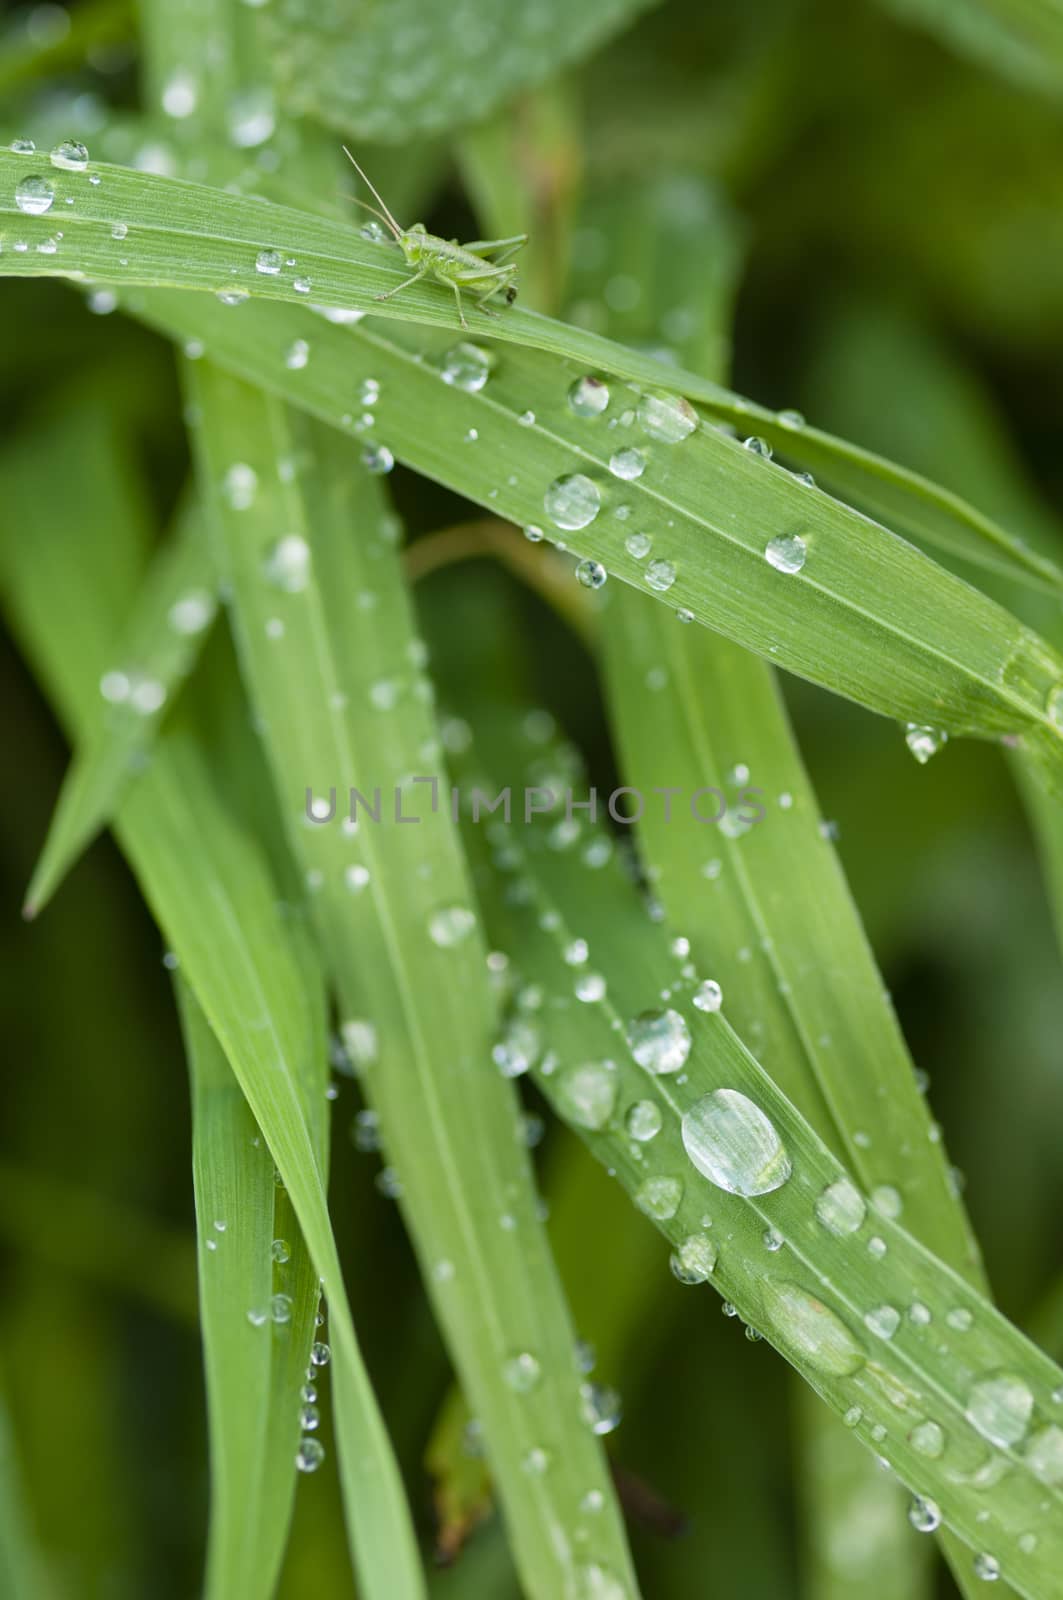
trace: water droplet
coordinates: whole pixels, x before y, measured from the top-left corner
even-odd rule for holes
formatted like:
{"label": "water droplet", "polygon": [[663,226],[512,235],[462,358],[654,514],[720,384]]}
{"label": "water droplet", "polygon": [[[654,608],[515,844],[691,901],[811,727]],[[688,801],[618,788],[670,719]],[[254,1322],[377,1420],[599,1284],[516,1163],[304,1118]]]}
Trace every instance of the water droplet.
{"label": "water droplet", "polygon": [[316,1341],[311,1348],[311,1366],[320,1368],[328,1364],[331,1358],[331,1350],[327,1343]]}
{"label": "water droplet", "polygon": [[272,1321],[277,1324],[286,1324],[291,1321],[292,1311],[292,1297],[284,1293],[277,1293],[271,1297],[270,1309]]}
{"label": "water droplet", "polygon": [[442,948],[451,948],[462,942],[476,926],[476,917],[474,912],[466,906],[454,905],[437,910],[430,918],[428,931],[433,943]]}
{"label": "water droplet", "polygon": [[613,475],[626,481],[631,481],[640,478],[645,470],[646,460],[642,452],[632,447],[627,447],[613,454],[609,462],[609,470]]}
{"label": "water droplet", "polygon": [[627,1038],[636,1061],[649,1072],[660,1075],[678,1072],[686,1062],[691,1048],[691,1037],[689,1027],[681,1014],[672,1009],[656,1009],[641,1013],[628,1025]]}
{"label": "water droplet", "polygon": [[875,1209],[882,1215],[892,1220],[898,1219],[901,1215],[903,1208],[903,1201],[900,1192],[894,1187],[890,1185],[880,1185],[872,1189],[870,1198]]}
{"label": "water droplet", "polygon": [[472,343],[460,342],[445,353],[440,371],[443,382],[467,392],[477,393],[484,388],[489,377],[492,363],[486,351]]}
{"label": "water droplet", "polygon": [[183,119],[195,112],[198,96],[196,80],[186,71],[178,69],[171,76],[163,87],[160,95],[163,112],[175,119]]}
{"label": "water droplet", "polygon": [[523,426],[528,427],[533,426],[536,420],[535,413],[531,410],[526,410],[518,416],[518,423]]}
{"label": "water droplet", "polygon": [[908,723],[905,732],[905,741],[909,750],[919,764],[926,764],[943,746],[947,741],[947,732],[926,726]]}
{"label": "water droplet", "polygon": [[608,575],[606,568],[598,561],[591,559],[586,559],[579,562],[575,570],[577,578],[581,585],[590,589],[599,589],[606,583]]}
{"label": "water droplet", "polygon": [[264,1310],[256,1309],[249,1309],[247,1312],[247,1321],[254,1327],[259,1327],[264,1326],[268,1319],[268,1314]]}
{"label": "water droplet", "polygon": [[514,1356],[507,1361],[504,1368],[504,1377],[507,1384],[514,1392],[524,1394],[531,1392],[540,1381],[541,1369],[538,1359],[529,1352],[525,1351]]}
{"label": "water droplet", "polygon": [[21,154],[31,154],[35,153],[36,148],[34,140],[23,138],[16,138],[11,141],[9,148],[12,153]]}
{"label": "water droplet", "polygon": [[265,143],[273,135],[275,126],[275,110],[273,94],[268,86],[258,85],[239,92],[230,98],[227,114],[229,136],[233,145],[240,149],[253,149]]}
{"label": "water droplet", "polygon": [[780,535],[771,539],[765,548],[764,555],[769,564],[778,571],[788,574],[798,573],[803,567],[807,556],[807,546],[805,540],[798,535]]}
{"label": "water droplet", "polygon": [[658,592],[664,592],[670,589],[675,582],[676,572],[674,564],[667,560],[658,559],[650,562],[646,570],[646,581],[649,587]]}
{"label": "water droplet", "polygon": [[49,153],[52,166],[65,170],[82,171],[87,167],[89,156],[87,149],[84,144],[73,140],[64,140]]}
{"label": "water droplet", "polygon": [[581,529],[593,521],[600,511],[601,497],[597,485],[585,475],[577,473],[556,478],[549,486],[544,496],[544,509],[558,528],[568,531]]}
{"label": "water droplet", "polygon": [[705,980],[697,988],[692,998],[693,1005],[701,1011],[711,1013],[719,1011],[722,1005],[722,990],[720,984],[713,980]]}
{"label": "water droplet", "polygon": [[712,1240],[704,1233],[690,1235],[680,1242],[670,1257],[670,1269],[678,1281],[687,1285],[699,1284],[708,1280],[717,1265],[718,1251]]}
{"label": "water droplet", "polygon": [[645,532],[637,532],[628,536],[625,541],[625,549],[635,560],[642,560],[648,555],[652,547],[652,536]]}
{"label": "water droplet", "polygon": [[934,1500],[913,1495],[908,1512],[908,1521],[917,1532],[928,1533],[934,1532],[941,1525],[942,1517],[940,1508]]}
{"label": "water droplet", "polygon": [[278,275],[283,267],[283,257],[280,251],[273,249],[264,249],[256,255],[255,266],[257,272],[264,275]]}
{"label": "water droplet", "polygon": [[776,1228],[768,1227],[762,1236],[763,1242],[766,1249],[771,1253],[775,1253],[779,1251],[785,1242],[783,1236]]}
{"label": "water droplet", "polygon": [[693,1165],[713,1183],[727,1191],[749,1197],[770,1192],[782,1186],[792,1174],[791,1162],[772,1122],[756,1104],[737,1090],[719,1089],[703,1097],[682,1117],[682,1135],[684,1146]]}
{"label": "water droplet", "polygon": [[515,1016],[508,1021],[503,1038],[493,1047],[492,1058],[504,1077],[513,1078],[523,1075],[535,1064],[541,1052],[542,1045],[539,1029],[529,1017]]}
{"label": "water droplet", "polygon": [[750,436],[743,440],[744,448],[754,454],[766,459],[771,459],[773,454],[771,446],[763,439],[757,436]]}
{"label": "water droplet", "polygon": [[838,1377],[850,1376],[866,1363],[864,1352],[848,1328],[832,1309],[798,1283],[767,1281],[762,1284],[762,1306],[773,1338],[783,1349],[821,1373]]}
{"label": "water droplet", "polygon": [[253,504],[257,493],[258,479],[254,469],[244,463],[234,463],[227,471],[221,485],[221,493],[227,504],[234,510],[246,510]]}
{"label": "water droplet", "polygon": [[575,985],[574,991],[577,999],[585,1003],[594,1003],[603,999],[607,988],[605,979],[599,973],[585,973],[580,976]]}
{"label": "water droplet", "polygon": [[568,392],[568,402],[571,409],[578,417],[594,417],[600,415],[608,407],[610,396],[607,384],[596,377],[585,375],[576,380],[571,386]]}
{"label": "water droplet", "polygon": [[973,1316],[969,1309],[961,1306],[950,1309],[946,1314],[946,1324],[956,1332],[965,1332],[970,1330],[973,1322]]}
{"label": "water droplet", "polygon": [[300,1427],[307,1432],[315,1431],[320,1426],[320,1411],[316,1404],[309,1402],[302,1406],[299,1416]]}
{"label": "water droplet", "polygon": [[370,881],[370,871],[364,864],[359,863],[348,866],[344,871],[344,884],[351,893],[359,893],[367,887]]}
{"label": "water droplet", "polygon": [[381,1144],[379,1114],[367,1107],[357,1113],[352,1124],[351,1135],[355,1148],[364,1153],[379,1151]]}
{"label": "water droplet", "polygon": [[168,622],[173,631],[181,635],[194,636],[202,632],[213,618],[215,607],[213,596],[207,590],[195,590],[183,595],[172,605],[168,614]]}
{"label": "water droplet", "polygon": [[859,1425],[863,1417],[863,1410],[858,1406],[852,1406],[847,1409],[843,1416],[843,1422],[847,1427],[854,1428]]}
{"label": "water droplet", "polygon": [[288,348],[285,355],[285,367],[290,370],[302,370],[307,366],[310,352],[309,343],[304,339],[295,339]]}
{"label": "water droplet", "polygon": [[567,1069],[558,1077],[556,1093],[559,1111],[565,1118],[591,1130],[599,1130],[605,1127],[613,1115],[617,1096],[616,1072],[612,1061],[584,1063]]}
{"label": "water droplet", "polygon": [[974,1557],[973,1568],[976,1576],[983,1581],[997,1581],[1000,1576],[1000,1567],[998,1561],[990,1554],[986,1552],[981,1552]]}
{"label": "water droplet", "polygon": [[837,1235],[846,1235],[856,1232],[864,1222],[866,1214],[866,1206],[862,1196],[850,1180],[844,1178],[838,1180],[822,1192],[815,1202],[814,1209],[816,1217],[828,1231]]}
{"label": "water droplet", "polygon": [[527,1451],[522,1460],[522,1466],[525,1472],[532,1476],[542,1476],[547,1470],[550,1463],[550,1454],[541,1447],[533,1447]]}
{"label": "water droplet", "polygon": [[113,240],[120,241],[126,238],[128,234],[128,225],[120,221],[113,224],[111,230],[111,236]]}
{"label": "water droplet", "polygon": [[1052,1485],[1063,1483],[1063,1429],[1053,1423],[1040,1429],[1031,1437],[1025,1452],[1025,1459],[1029,1467],[1042,1482]]}
{"label": "water droplet", "polygon": [[271,585],[288,593],[302,592],[310,580],[311,552],[309,544],[300,535],[286,535],[274,544],[267,553],[263,566],[264,576]]}
{"label": "water droplet", "polygon": [[54,199],[54,186],[49,179],[38,175],[31,175],[19,180],[15,190],[15,202],[19,211],[28,215],[40,215],[46,213],[52,206]]}
{"label": "water droplet", "polygon": [[309,1473],[316,1471],[320,1466],[325,1458],[325,1449],[319,1440],[311,1436],[301,1438],[295,1459],[297,1468],[300,1472]]}
{"label": "water droplet", "polygon": [[530,542],[535,543],[542,542],[544,535],[543,529],[537,525],[529,524],[524,526],[523,531],[524,537]]}
{"label": "water droplet", "polygon": [[619,1426],[622,1416],[622,1399],[614,1388],[587,1382],[580,1386],[581,1409],[584,1419],[596,1435],[603,1436],[613,1432]]}
{"label": "water droplet", "polygon": [[1056,728],[1063,729],[1063,685],[1056,685],[1049,691],[1046,701],[1046,712],[1049,719]]}
{"label": "water droplet", "polygon": [[869,1330],[878,1337],[887,1340],[892,1338],[901,1320],[900,1312],[894,1307],[886,1304],[876,1307],[864,1315],[864,1322]]}
{"label": "water droplet", "polygon": [[271,1257],[274,1262],[281,1265],[287,1264],[290,1260],[291,1253],[289,1243],[281,1237],[273,1240],[271,1247]]}
{"label": "water droplet", "polygon": [[666,443],[675,443],[683,441],[695,431],[698,421],[698,414],[685,398],[661,392],[644,394],[640,399],[637,409],[637,417],[645,432],[654,438]]}
{"label": "water droplet", "polygon": [[380,445],[367,445],[362,454],[362,463],[371,475],[385,475],[391,472],[395,463],[393,454],[387,447]]}
{"label": "water droplet", "polygon": [[945,1436],[941,1427],[935,1422],[928,1419],[917,1424],[908,1435],[909,1442],[918,1453],[932,1459],[939,1458],[943,1453],[945,1445]]}
{"label": "water droplet", "polygon": [[648,1178],[639,1186],[634,1195],[635,1203],[642,1212],[655,1220],[664,1221],[674,1217],[682,1200],[683,1184],[679,1178],[660,1175]]}
{"label": "water droplet", "polygon": [[655,1102],[648,1100],[641,1100],[634,1103],[629,1109],[625,1118],[625,1127],[629,1136],[639,1142],[646,1142],[655,1137],[662,1127],[663,1120],[661,1111]]}
{"label": "water droplet", "polygon": [[310,294],[312,287],[312,282],[307,276],[298,276],[293,279],[292,284],[293,289],[296,293],[303,294]]}
{"label": "water droplet", "polygon": [[1033,1395],[1027,1384],[1019,1377],[1004,1372],[978,1381],[971,1389],[965,1413],[969,1422],[983,1438],[1000,1447],[1009,1447],[1021,1441],[1027,1432],[1033,1408]]}

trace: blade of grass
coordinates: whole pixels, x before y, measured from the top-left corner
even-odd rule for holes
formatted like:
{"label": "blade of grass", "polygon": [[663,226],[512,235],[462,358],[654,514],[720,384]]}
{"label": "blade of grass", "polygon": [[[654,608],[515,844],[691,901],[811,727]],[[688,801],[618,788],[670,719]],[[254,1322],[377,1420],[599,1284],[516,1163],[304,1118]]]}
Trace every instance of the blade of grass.
{"label": "blade of grass", "polygon": [[[466,875],[454,834],[428,798],[439,778],[433,731],[391,523],[370,477],[355,465],[352,445],[211,367],[191,365],[192,396],[206,425],[197,433],[200,473],[228,582],[245,676],[259,714],[293,850],[306,874],[347,1031],[366,1061],[365,1089],[380,1117],[385,1146],[402,1183],[402,1204],[435,1306],[465,1387],[480,1420],[526,1588],[543,1597],[580,1592],[589,1564],[611,1570],[626,1594],[635,1589],[600,1447],[580,1420],[572,1335],[543,1237],[512,1091],[490,1064],[493,1014],[484,949],[475,929]],[[355,788],[373,805],[377,790],[397,819],[308,827],[306,791],[346,796]],[[250,464],[259,485],[252,518],[219,492],[234,462]],[[603,1496],[602,1508],[590,1515],[581,1505],[591,1485]],[[551,1459],[546,1473],[528,1472],[538,1450]],[[525,1385],[519,1359],[524,1353],[534,1381]]]}
{"label": "blade of grass", "polygon": [[103,680],[93,719],[69,769],[26,898],[25,915],[37,915],[88,845],[114,814],[121,795],[149,751],[156,730],[181,683],[193,667],[215,611],[214,576],[198,509],[190,502],[172,539],[157,555],[126,633],[120,638],[113,665]]}
{"label": "blade of grass", "polygon": [[[400,1478],[358,1348],[329,1221],[313,1132],[323,1110],[307,1105],[298,1054],[302,1044],[303,960],[278,910],[276,889],[260,849],[219,792],[198,738],[180,712],[156,743],[153,760],[123,801],[117,822],[119,836],[161,926],[229,1061],[281,1174],[329,1302],[341,1478],[351,1519],[352,1554],[367,1596],[416,1600],[423,1592],[423,1580]],[[40,482],[17,541],[7,541],[4,552],[9,604],[14,622],[68,726],[76,730],[93,713],[97,674],[107,661],[116,620],[99,579],[106,570],[109,527],[66,513],[79,502],[77,482],[66,475]],[[0,481],[8,482],[9,461],[0,461]]]}
{"label": "blade of grass", "polygon": [[[707,1015],[692,1004],[701,977],[663,926],[649,919],[625,873],[570,837],[558,848],[556,808],[536,825],[495,831],[495,868],[477,879],[494,942],[510,952],[523,979],[543,989],[542,1046],[554,1049],[532,1068],[540,1088],[673,1242],[680,1271],[713,1283],[915,1492],[938,1503],[945,1524],[982,1558],[992,1556],[1018,1593],[1040,1598],[1058,1566],[1063,1536],[1053,1460],[1063,1438],[1054,1420],[1060,1372],[960,1276],[887,1216],[869,1206],[814,1131],[758,1065],[721,1013]],[[767,1119],[782,1147],[777,1186],[763,1191],[742,1160],[743,1138],[700,1146],[704,1167],[693,1165],[680,1125],[697,1107],[702,1118],[719,1090],[735,1092]],[[477,718],[475,747],[459,770],[542,784],[544,753],[508,715]],[[623,1041],[631,1019],[663,998],[689,1030],[690,1053],[679,1074],[660,1075],[639,1066]],[[633,1104],[653,1103],[662,1125],[650,1141],[637,1141],[625,1131]],[[564,953],[575,937],[586,939],[589,963],[575,975]],[[577,992],[588,970],[602,978],[589,1001]],[[838,1197],[838,1184],[852,1214],[841,1222],[826,1196]],[[717,1173],[739,1186],[731,1192],[702,1175],[718,1161]],[[556,773],[563,753],[548,757]],[[479,829],[467,827],[472,850]]]}
{"label": "blade of grass", "polygon": [[[409,276],[404,261],[390,245],[369,243],[351,226],[287,207],[264,209],[261,200],[98,162],[80,172],[55,169],[44,156],[0,151],[0,217],[6,217],[0,236],[0,276],[60,276],[115,285],[168,286],[213,291],[235,302],[245,297],[318,304],[348,313],[371,311],[378,317],[457,328],[453,297],[441,286],[413,285],[391,300],[377,299]],[[843,491],[889,517],[904,529],[1030,581],[1058,590],[1063,574],[964,501],[921,478],[806,425],[789,413],[773,413],[708,381],[588,332],[512,306],[500,317],[468,307],[466,318],[472,332],[555,354],[582,365],[585,371],[613,373],[639,386],[666,389],[698,402],[711,417],[764,437],[803,466],[825,474]],[[15,193],[27,178],[51,187],[47,212],[34,213],[48,195],[47,187],[20,209]]]}
{"label": "blade of grass", "polygon": [[0,1398],[0,1591],[8,1595],[22,1597],[26,1600],[49,1600],[55,1591],[48,1580],[30,1523],[23,1492],[13,1432],[5,1401]]}
{"label": "blade of grass", "polygon": [[[1049,774],[1058,767],[1063,743],[1046,707],[1063,677],[1063,663],[1030,630],[908,545],[711,429],[700,430],[656,463],[665,487],[611,476],[614,433],[571,413],[552,359],[527,350],[509,353],[484,393],[449,386],[445,414],[438,406],[445,339],[431,346],[423,334],[411,350],[385,329],[336,329],[289,308],[245,306],[235,313],[207,297],[172,298],[160,292],[138,297],[139,314],[170,333],[204,339],[218,363],[338,425],[354,426],[361,386],[371,380],[381,386],[373,402],[374,433],[417,469],[522,524],[543,518],[543,489],[576,466],[592,474],[606,512],[565,537],[574,554],[604,562],[617,576],[803,675],[899,720],[989,737],[1019,734]],[[632,527],[655,530],[658,551],[677,571],[665,600],[624,542]],[[765,537],[800,525],[812,555],[801,573],[779,573],[764,559]],[[294,375],[284,355],[300,337],[313,355]],[[616,413],[635,412],[636,393],[613,385]],[[793,494],[804,495],[802,520],[795,523]]]}

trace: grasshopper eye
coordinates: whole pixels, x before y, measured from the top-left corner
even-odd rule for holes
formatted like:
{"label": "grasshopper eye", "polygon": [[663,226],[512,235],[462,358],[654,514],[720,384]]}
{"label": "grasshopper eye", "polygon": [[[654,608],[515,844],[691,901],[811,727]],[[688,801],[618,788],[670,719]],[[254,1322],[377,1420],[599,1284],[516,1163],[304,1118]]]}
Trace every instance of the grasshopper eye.
{"label": "grasshopper eye", "polygon": [[511,284],[507,288],[505,292],[506,303],[511,304],[516,300],[518,291],[516,286]]}

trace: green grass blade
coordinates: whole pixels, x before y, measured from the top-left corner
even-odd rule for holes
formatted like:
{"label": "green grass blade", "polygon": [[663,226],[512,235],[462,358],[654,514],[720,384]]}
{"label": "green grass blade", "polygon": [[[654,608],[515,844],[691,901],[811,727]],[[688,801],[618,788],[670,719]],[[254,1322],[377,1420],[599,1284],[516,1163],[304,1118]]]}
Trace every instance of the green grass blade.
{"label": "green grass blade", "polygon": [[1055,0],[879,0],[900,20],[924,27],[960,53],[1018,83],[1057,96],[1063,91],[1063,11]]}
{"label": "green grass blade", "polygon": [[[316,118],[357,139],[402,143],[480,120],[502,101],[590,53],[654,0],[583,0],[577,8],[552,0],[531,9],[507,5],[504,0],[471,0],[459,16],[426,0],[398,0],[351,15],[341,8],[329,11],[306,0],[294,0],[271,19],[267,34],[275,56],[280,97],[289,111]],[[413,34],[418,39],[415,62],[405,53],[405,40]]]}
{"label": "green grass blade", "polygon": [[[200,1301],[211,1435],[212,1487],[206,1594],[221,1600],[233,1594],[268,1597],[273,1593],[288,1536],[295,1486],[295,1457],[300,1432],[301,1388],[307,1381],[319,1294],[317,1279],[284,1193],[276,1186],[272,1159],[230,1068],[188,987],[181,981],[177,989],[192,1081],[193,1117],[193,1164],[199,1244]],[[323,1098],[326,1055],[307,1050],[306,1063],[322,1079],[316,1090]],[[274,1240],[283,1240],[289,1257],[282,1265],[273,1261]],[[271,1317],[275,1294],[287,1297],[280,1321]]]}
{"label": "green grass blade", "polygon": [[13,1432],[6,1402],[0,1398],[0,1592],[26,1600],[51,1600],[54,1590],[46,1575],[25,1504]]}
{"label": "green grass blade", "polygon": [[[606,509],[588,525],[565,535],[572,553],[597,560],[628,583],[655,594],[644,563],[625,548],[630,530],[653,530],[656,554],[675,565],[675,582],[658,599],[793,670],[902,721],[990,737],[1018,733],[1050,773],[1059,763],[1063,741],[1046,708],[1063,675],[1063,662],[1027,628],[907,544],[712,429],[702,429],[658,459],[641,480],[623,482],[608,471],[616,440],[604,416],[592,421],[572,414],[553,358],[527,350],[509,350],[483,393],[448,387],[446,413],[440,413],[440,367],[451,341],[420,336],[412,349],[388,328],[341,330],[287,308],[224,308],[209,297],[171,298],[160,293],[138,297],[141,315],[167,331],[205,340],[216,361],[339,426],[360,414],[359,391],[368,379],[381,385],[373,404],[374,433],[415,468],[521,524],[544,522],[544,488],[577,466],[594,479]],[[811,553],[796,576],[778,572],[764,559],[767,538],[800,526]],[[617,415],[634,411],[639,396],[621,384],[610,387]],[[283,356],[302,337],[311,353],[305,367],[292,374]],[[520,464],[521,472],[498,472],[499,463]],[[530,410],[537,423],[520,422]]]}
{"label": "green grass blade", "polygon": [[213,572],[197,507],[189,505],[173,540],[157,556],[102,687],[114,685],[99,696],[96,712],[70,767],[26,899],[26,915],[39,913],[84,850],[113,815],[121,795],[148,752],[165,710],[194,664],[215,609]]}
{"label": "green grass blade", "polygon": [[[544,989],[543,1046],[555,1054],[532,1069],[543,1092],[672,1242],[680,1262],[713,1284],[771,1342],[914,1492],[937,1502],[949,1529],[979,1556],[991,1555],[1017,1592],[1041,1599],[1063,1554],[1063,1533],[1053,1461],[1063,1442],[1055,1417],[1061,1372],[942,1260],[849,1188],[851,1232],[836,1232],[819,1218],[827,1191],[847,1180],[843,1167],[751,1056],[722,1013],[707,1015],[691,1003],[701,977],[661,924],[651,921],[625,873],[586,850],[587,835],[561,849],[548,816],[541,825],[510,830],[502,875],[484,872],[479,880],[489,926],[525,981]],[[775,1189],[744,1195],[740,1189],[760,1186],[741,1160],[742,1142],[710,1147],[737,1193],[709,1181],[688,1157],[680,1131],[683,1118],[719,1090],[736,1091],[767,1117],[784,1151]],[[623,1041],[631,1018],[661,1005],[662,995],[690,1031],[690,1053],[680,1072],[662,1076],[639,1066]],[[497,714],[477,722],[478,760],[468,769],[504,773],[513,782],[540,782],[544,748]],[[626,1120],[634,1103],[654,1104],[662,1126],[648,1142],[629,1137]],[[1006,1374],[1014,1415],[1003,1421],[980,1385]],[[576,936],[588,943],[588,963],[574,972],[564,953]],[[605,981],[597,999],[580,999],[577,986],[589,971]]]}
{"label": "green grass blade", "polygon": [[[259,715],[293,849],[306,874],[352,1049],[367,1057],[365,1087],[404,1190],[401,1199],[432,1298],[485,1438],[525,1586],[535,1596],[578,1595],[595,1563],[615,1573],[624,1593],[634,1592],[620,1522],[599,1445],[580,1419],[572,1334],[543,1237],[511,1088],[490,1064],[494,1009],[460,849],[443,813],[432,816],[432,782],[440,782],[434,732],[390,517],[370,477],[356,466],[352,445],[206,364],[191,366],[193,398],[205,424],[197,435],[204,493],[209,496],[226,580],[231,584],[243,670]],[[234,462],[252,466],[258,485],[253,511],[234,509],[221,490]],[[377,823],[363,812],[355,831],[341,827],[350,788],[386,808]],[[335,787],[339,808],[330,824],[308,826],[306,793],[322,797]],[[511,1363],[524,1351],[534,1358],[536,1380],[524,1393],[514,1386]],[[589,1514],[581,1504],[592,1486],[603,1496],[602,1509]],[[546,1473],[528,1473],[536,1449],[550,1457]],[[401,794],[402,816],[422,825],[398,825],[395,794]]]}
{"label": "green grass blade", "polygon": [[[102,163],[92,163],[91,173],[55,169],[44,156],[0,152],[0,217],[6,217],[0,237],[0,276],[56,276],[114,284],[194,288],[226,295],[318,304],[349,313],[371,311],[379,317],[457,328],[453,295],[441,285],[414,285],[392,300],[377,302],[410,275],[400,254],[392,246],[367,242],[354,227],[286,207],[263,208],[261,200]],[[583,330],[512,306],[500,317],[467,307],[468,327],[475,333],[547,351],[582,364],[586,371],[613,373],[639,386],[670,389],[700,403],[712,417],[770,441],[800,464],[821,472],[873,509],[887,511],[900,527],[1036,582],[1058,589],[1063,577],[1053,564],[1030,552],[975,509],[920,477],[733,394],[713,383]],[[26,178],[49,185],[54,192],[48,211],[37,215],[19,209],[15,191]]]}
{"label": "green grass blade", "polygon": [[[419,1600],[423,1579],[399,1473],[358,1349],[328,1215],[318,1145],[322,1103],[309,1105],[302,1071],[304,959],[280,915],[275,885],[259,847],[218,790],[198,739],[179,717],[158,739],[152,762],[122,803],[116,829],[162,928],[232,1067],[281,1174],[329,1303],[341,1470],[352,1526],[352,1552],[366,1596]],[[120,616],[108,611],[106,591],[94,585],[107,566],[105,543],[111,527],[55,516],[47,500],[52,479],[39,483],[31,517],[3,550],[10,603],[17,627],[72,730],[84,725],[94,708],[97,678],[109,658],[111,634]],[[59,504],[72,490],[68,480],[55,491]],[[101,549],[88,543],[89,530],[101,534]]]}

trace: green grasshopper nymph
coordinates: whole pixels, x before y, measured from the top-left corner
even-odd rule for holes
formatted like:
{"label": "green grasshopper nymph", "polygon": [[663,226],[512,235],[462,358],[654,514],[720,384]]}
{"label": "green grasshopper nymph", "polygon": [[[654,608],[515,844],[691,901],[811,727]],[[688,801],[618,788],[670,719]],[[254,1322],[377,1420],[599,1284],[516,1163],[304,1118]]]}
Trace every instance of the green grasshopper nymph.
{"label": "green grasshopper nymph", "polygon": [[510,259],[527,241],[527,234],[520,234],[504,239],[474,241],[465,245],[430,234],[421,222],[408,229],[401,228],[377,191],[345,145],[344,152],[379,204],[380,211],[362,200],[356,201],[388,227],[409,265],[415,269],[410,277],[375,299],[386,300],[417,281],[429,277],[453,289],[461,325],[466,328],[461,291],[465,289],[473,293],[477,307],[498,315],[486,303],[501,292],[508,304],[516,300],[517,267]]}

